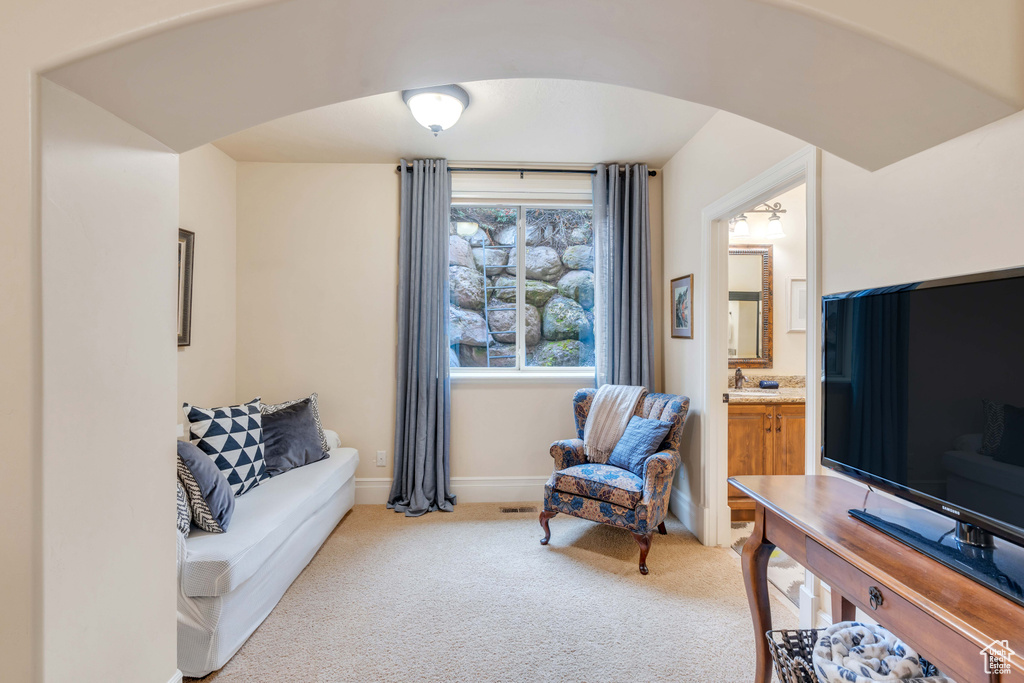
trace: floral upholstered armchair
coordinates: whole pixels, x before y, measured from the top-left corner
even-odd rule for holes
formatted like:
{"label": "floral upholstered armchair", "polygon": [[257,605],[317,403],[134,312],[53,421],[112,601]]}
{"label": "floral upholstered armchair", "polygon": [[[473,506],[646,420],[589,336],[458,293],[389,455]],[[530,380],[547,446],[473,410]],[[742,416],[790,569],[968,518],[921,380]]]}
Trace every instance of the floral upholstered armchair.
{"label": "floral upholstered armchair", "polygon": [[641,477],[628,470],[607,464],[588,463],[584,453],[583,438],[587,417],[597,389],[580,389],[573,398],[577,438],[553,443],[550,450],[555,470],[545,487],[544,507],[540,514],[540,522],[545,535],[540,544],[546,545],[550,539],[549,520],[560,512],[573,516],[626,529],[631,532],[640,549],[639,570],[642,575],[648,574],[646,559],[655,527],[662,534],[666,533],[664,521],[667,514],[672,481],[680,462],[679,445],[689,406],[689,398],[672,394],[649,393],[639,402],[635,416],[674,422],[658,452],[647,461]]}

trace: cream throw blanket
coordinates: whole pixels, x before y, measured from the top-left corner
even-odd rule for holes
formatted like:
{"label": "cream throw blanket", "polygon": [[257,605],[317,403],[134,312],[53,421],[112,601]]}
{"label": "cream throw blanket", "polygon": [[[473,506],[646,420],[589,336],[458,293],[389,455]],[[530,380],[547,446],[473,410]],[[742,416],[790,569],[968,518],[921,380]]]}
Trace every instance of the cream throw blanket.
{"label": "cream throw blanket", "polygon": [[637,404],[647,395],[647,388],[640,386],[612,385],[605,384],[599,388],[588,414],[584,431],[584,451],[588,461],[594,463],[606,463],[635,412]]}

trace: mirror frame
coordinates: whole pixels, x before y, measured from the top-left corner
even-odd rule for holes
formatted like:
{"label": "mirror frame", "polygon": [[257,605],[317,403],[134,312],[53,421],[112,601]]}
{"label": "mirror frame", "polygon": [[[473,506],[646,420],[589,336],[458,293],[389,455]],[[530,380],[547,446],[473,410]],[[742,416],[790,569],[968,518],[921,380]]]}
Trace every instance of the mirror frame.
{"label": "mirror frame", "polygon": [[762,358],[730,358],[728,368],[765,368],[769,369],[773,367],[773,245],[767,243],[761,245],[728,245],[728,255],[760,255],[762,260],[762,272],[761,276],[762,286],[762,321],[761,338]]}

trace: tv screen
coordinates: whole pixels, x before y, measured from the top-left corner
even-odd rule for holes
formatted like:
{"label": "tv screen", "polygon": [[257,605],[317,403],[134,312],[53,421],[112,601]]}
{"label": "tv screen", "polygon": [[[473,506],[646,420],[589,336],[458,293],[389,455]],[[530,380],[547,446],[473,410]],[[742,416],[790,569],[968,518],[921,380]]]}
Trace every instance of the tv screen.
{"label": "tv screen", "polygon": [[1016,271],[917,284],[827,296],[823,298],[824,464],[1019,543],[1024,542],[1024,273]]}

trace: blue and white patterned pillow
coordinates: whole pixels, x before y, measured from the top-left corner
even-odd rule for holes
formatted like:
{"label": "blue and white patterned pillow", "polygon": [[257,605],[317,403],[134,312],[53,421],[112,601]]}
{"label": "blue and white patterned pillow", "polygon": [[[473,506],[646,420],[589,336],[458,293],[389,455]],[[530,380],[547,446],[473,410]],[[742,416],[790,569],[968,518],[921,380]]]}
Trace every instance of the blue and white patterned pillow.
{"label": "blue and white patterned pillow", "polygon": [[608,460],[608,464],[630,471],[640,477],[645,477],[644,471],[646,462],[659,448],[673,425],[673,422],[642,418],[634,415],[630,420],[625,431],[614,448]]}
{"label": "blue and white patterned pillow", "polygon": [[212,409],[203,409],[183,403],[183,410],[189,422],[189,440],[212,459],[227,480],[235,496],[240,496],[259,484],[266,476],[264,461],[264,444],[260,406],[260,396],[246,404]]}

